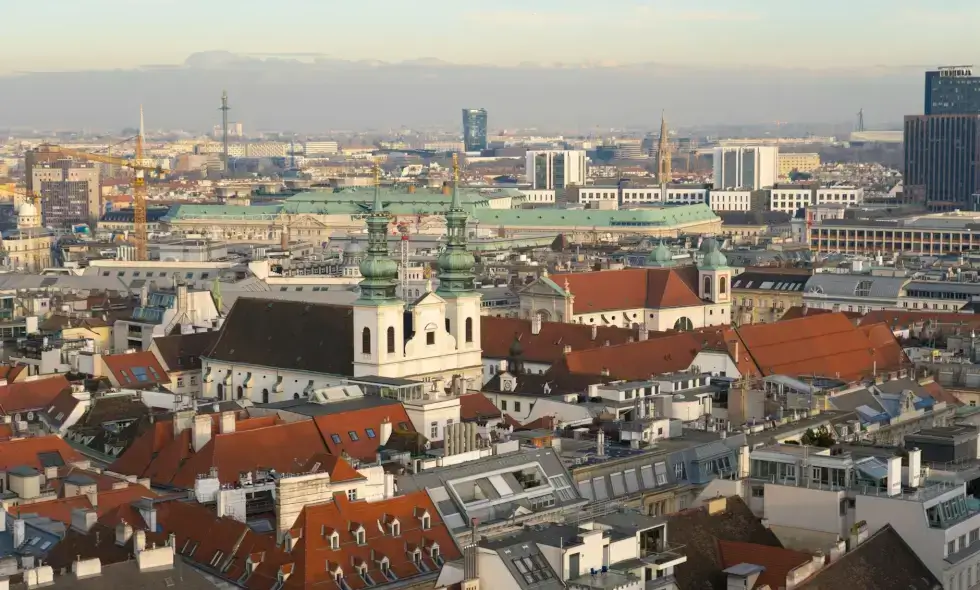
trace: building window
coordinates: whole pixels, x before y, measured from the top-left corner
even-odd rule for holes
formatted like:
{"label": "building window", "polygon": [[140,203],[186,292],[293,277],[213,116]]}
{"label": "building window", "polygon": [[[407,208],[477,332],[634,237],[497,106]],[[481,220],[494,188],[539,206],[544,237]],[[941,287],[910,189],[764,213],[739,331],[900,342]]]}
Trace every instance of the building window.
{"label": "building window", "polygon": [[177,387],[180,388],[184,387],[184,378],[182,377],[177,377],[176,382]]}
{"label": "building window", "polygon": [[236,391],[237,395],[237,399],[242,399],[243,397],[243,388],[242,386],[238,386]]}
{"label": "building window", "polygon": [[[355,489],[351,489],[347,490],[347,496],[350,501],[354,501],[357,500],[357,490]],[[360,540],[359,543],[360,545]]]}
{"label": "building window", "polygon": [[389,327],[387,330],[387,353],[391,354],[395,353],[395,331],[394,327]]}
{"label": "building window", "polygon": [[517,401],[515,401],[514,404],[514,411],[516,412],[520,412],[521,410],[521,402]]}
{"label": "building window", "polygon": [[[356,533],[356,541],[358,545],[365,545],[366,541],[365,537],[366,537],[365,531],[363,529],[359,529]],[[352,491],[356,497],[356,490],[352,490],[348,491],[348,492],[348,497],[350,497]]]}
{"label": "building window", "polygon": [[430,331],[426,333],[426,341],[427,345],[435,345],[435,333],[434,331]]}
{"label": "building window", "polygon": [[362,354],[371,354],[371,334],[369,328],[365,327],[362,332]]}
{"label": "building window", "polygon": [[223,399],[224,395],[224,388],[222,384],[218,384],[217,387],[217,395],[219,399]]}
{"label": "building window", "polygon": [[339,435],[337,434],[332,434],[331,436],[331,440],[336,444],[341,444],[341,439]]}
{"label": "building window", "polygon": [[371,439],[376,438],[376,434],[373,428],[366,428],[365,431],[367,436]]}
{"label": "building window", "polygon": [[505,400],[501,400],[500,403],[500,407],[502,411],[506,411],[507,409],[507,401]]}
{"label": "building window", "polygon": [[430,425],[430,438],[433,439],[437,439],[438,437],[438,422],[432,422]]}
{"label": "building window", "polygon": [[473,342],[473,322],[472,318],[467,318],[465,322],[465,340],[468,344]]}
{"label": "building window", "polygon": [[360,439],[359,438],[356,431],[349,431],[349,436],[351,441],[357,441]]}
{"label": "building window", "polygon": [[726,293],[727,289],[727,277],[723,276],[719,278],[719,294],[725,295],[724,294]]}

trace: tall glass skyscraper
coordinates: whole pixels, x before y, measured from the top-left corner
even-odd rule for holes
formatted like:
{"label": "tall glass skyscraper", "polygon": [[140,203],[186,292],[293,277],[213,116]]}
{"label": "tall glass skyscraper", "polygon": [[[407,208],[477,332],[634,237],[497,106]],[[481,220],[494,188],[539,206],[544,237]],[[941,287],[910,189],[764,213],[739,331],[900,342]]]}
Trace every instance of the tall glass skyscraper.
{"label": "tall glass skyscraper", "polygon": [[463,121],[463,136],[464,150],[467,152],[477,152],[487,149],[487,111],[484,109],[463,109],[462,113]]}
{"label": "tall glass skyscraper", "polygon": [[942,211],[956,209],[975,210],[976,197],[980,192],[980,114],[950,114],[943,115],[906,116],[904,126],[905,191],[933,211]]}
{"label": "tall glass skyscraper", "polygon": [[974,76],[972,66],[952,66],[926,72],[924,114],[929,115],[968,114],[980,114],[980,77]]}

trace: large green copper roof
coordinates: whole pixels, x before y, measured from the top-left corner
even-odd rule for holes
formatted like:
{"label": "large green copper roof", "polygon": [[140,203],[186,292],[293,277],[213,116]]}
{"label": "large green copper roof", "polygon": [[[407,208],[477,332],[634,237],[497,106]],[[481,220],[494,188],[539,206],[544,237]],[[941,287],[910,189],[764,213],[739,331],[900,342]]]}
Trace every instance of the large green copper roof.
{"label": "large green copper roof", "polygon": [[584,209],[573,210],[551,209],[514,209],[510,210],[478,209],[474,211],[474,218],[481,224],[515,226],[564,226],[581,228],[592,227],[669,227],[683,224],[715,221],[719,219],[707,204],[697,204],[625,210],[611,210],[607,211]]}

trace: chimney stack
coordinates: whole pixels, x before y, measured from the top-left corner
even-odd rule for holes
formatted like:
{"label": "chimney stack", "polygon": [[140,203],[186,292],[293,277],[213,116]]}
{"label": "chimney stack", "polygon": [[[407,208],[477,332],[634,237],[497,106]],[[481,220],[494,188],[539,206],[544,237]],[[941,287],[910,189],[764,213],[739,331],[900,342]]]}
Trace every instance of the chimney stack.
{"label": "chimney stack", "polygon": [[236,429],[236,417],[234,411],[227,411],[220,414],[219,434],[227,434],[234,433]]}
{"label": "chimney stack", "polygon": [[598,326],[594,324],[591,327],[591,338],[594,342],[597,338],[598,330]]}
{"label": "chimney stack", "polygon": [[385,417],[380,426],[380,434],[379,443],[382,447],[387,443],[392,433],[392,425],[388,417]]}
{"label": "chimney stack", "polygon": [[536,314],[532,315],[531,330],[533,335],[537,335],[541,332],[542,322],[541,314]]}
{"label": "chimney stack", "polygon": [[194,452],[198,452],[210,441],[212,434],[212,423],[210,415],[196,415],[193,420],[192,433],[192,444]]}
{"label": "chimney stack", "polygon": [[125,546],[129,541],[133,534],[133,528],[123,519],[116,527],[116,545]]}
{"label": "chimney stack", "polygon": [[645,322],[640,325],[639,330],[639,341],[646,341],[649,337],[649,333],[647,328]]}

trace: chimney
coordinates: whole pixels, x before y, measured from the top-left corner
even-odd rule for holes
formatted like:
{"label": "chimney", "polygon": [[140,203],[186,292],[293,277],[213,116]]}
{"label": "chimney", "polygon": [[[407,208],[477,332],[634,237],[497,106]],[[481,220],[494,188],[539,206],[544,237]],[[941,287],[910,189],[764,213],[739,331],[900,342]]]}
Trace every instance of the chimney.
{"label": "chimney", "polygon": [[116,526],[115,534],[116,536],[116,545],[125,546],[129,541],[133,534],[132,526],[128,524],[124,519]]}
{"label": "chimney", "polygon": [[149,292],[147,283],[144,283],[140,289],[140,303],[141,307],[148,307],[148,298]]}
{"label": "chimney", "polygon": [[196,415],[193,420],[192,440],[192,444],[194,452],[198,452],[210,441],[212,433],[212,423],[210,415]]}
{"label": "chimney", "polygon": [[74,562],[72,566],[72,570],[76,579],[82,579],[99,576],[101,573],[101,563],[99,558],[92,558],[90,559],[79,559]]}
{"label": "chimney", "polygon": [[13,546],[15,549],[20,547],[25,542],[26,528],[26,521],[19,518],[14,520],[13,525]]}
{"label": "chimney", "polygon": [[89,532],[98,519],[96,510],[78,508],[71,511],[71,528],[84,533]]}
{"label": "chimney", "polygon": [[219,431],[220,434],[227,434],[234,433],[236,429],[236,417],[234,411],[227,411],[222,413],[221,412]]}
{"label": "chimney", "polygon": [[566,354],[570,353],[572,351],[572,347],[569,345],[565,345],[563,349],[563,353]]}
{"label": "chimney", "polygon": [[[158,547],[155,546],[149,549],[145,549],[136,554],[139,570],[140,572],[166,570],[173,568],[175,556],[173,547],[165,545]],[[223,562],[219,562],[219,566]]]}
{"label": "chimney", "polygon": [[916,447],[915,448],[908,450],[908,470],[907,485],[910,487],[919,487],[921,484],[922,471],[921,464],[921,457],[922,451]]}
{"label": "chimney", "polygon": [[182,410],[175,413],[173,418],[174,438],[178,437],[182,431],[191,428],[195,414],[195,410]]}
{"label": "chimney", "polygon": [[642,323],[639,328],[639,341],[644,341],[648,340],[649,334],[648,330],[645,323]]}
{"label": "chimney", "polygon": [[392,425],[388,417],[385,417],[380,426],[380,431],[379,446],[384,446],[389,439],[392,433]]}
{"label": "chimney", "polygon": [[134,553],[138,555],[141,552],[146,549],[146,534],[144,530],[136,530],[133,534],[133,549]]}
{"label": "chimney", "polygon": [[532,318],[531,326],[531,330],[533,335],[537,335],[541,332],[542,319],[540,314],[534,314]]}
{"label": "chimney", "polygon": [[40,566],[36,568],[25,570],[23,577],[28,589],[38,588],[44,586],[50,585],[54,583],[53,567],[49,566]]}
{"label": "chimney", "polygon": [[596,325],[592,325],[591,328],[591,338],[594,342],[596,340],[598,331],[598,326]]}
{"label": "chimney", "polygon": [[596,451],[598,456],[604,456],[605,452],[605,436],[604,432],[601,428],[597,434],[597,440]]}

